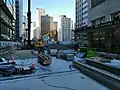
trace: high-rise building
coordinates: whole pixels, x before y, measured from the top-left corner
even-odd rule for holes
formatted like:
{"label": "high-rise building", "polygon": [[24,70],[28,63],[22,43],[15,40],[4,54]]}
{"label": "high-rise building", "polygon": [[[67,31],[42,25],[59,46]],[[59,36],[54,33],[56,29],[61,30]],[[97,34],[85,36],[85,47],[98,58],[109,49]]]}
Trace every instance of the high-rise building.
{"label": "high-rise building", "polygon": [[76,23],[75,28],[77,28],[88,25],[88,12],[89,4],[88,6],[89,0],[76,0]]}
{"label": "high-rise building", "polygon": [[27,17],[23,15],[23,24],[22,35],[22,39],[27,39],[28,38],[27,35],[28,37],[27,32],[28,34],[27,29]]}
{"label": "high-rise building", "polygon": [[33,22],[31,24],[31,41],[35,36],[34,35],[34,31],[36,28],[36,24],[37,23]]}
{"label": "high-rise building", "polygon": [[23,23],[23,0],[15,0],[16,12],[16,39],[20,37],[22,37],[22,31],[23,27],[22,29]]}
{"label": "high-rise building", "polygon": [[45,14],[45,10],[40,8],[37,8],[36,11],[36,27],[41,27],[41,16],[44,16]]}
{"label": "high-rise building", "polygon": [[14,39],[15,32],[14,23],[15,22],[14,15],[15,11],[14,10],[15,1],[13,0],[0,0],[0,40],[7,40]]}
{"label": "high-rise building", "polygon": [[71,22],[71,26],[70,37],[71,41],[74,37],[74,24],[72,20]]}
{"label": "high-rise building", "polygon": [[69,18],[64,15],[60,15],[58,23],[58,40],[61,41],[67,41],[71,40],[71,35],[70,35],[72,31],[71,24],[71,18]]}
{"label": "high-rise building", "polygon": [[57,22],[53,22],[53,25],[52,36],[56,41],[57,39],[57,34],[58,24],[57,26],[58,23]]}
{"label": "high-rise building", "polygon": [[90,26],[93,25],[94,25],[110,21],[113,21],[117,19],[120,19],[120,0],[91,0],[90,6],[91,6],[89,11],[88,22]]}
{"label": "high-rise building", "polygon": [[40,8],[36,8],[36,26],[35,33],[36,31],[35,37],[38,39],[42,38],[41,37],[41,16],[45,16],[45,10]]}
{"label": "high-rise building", "polygon": [[51,17],[47,15],[43,16],[41,16],[41,35],[43,35],[49,33],[51,31],[52,31],[53,18],[54,17]]}
{"label": "high-rise building", "polygon": [[58,23],[57,22],[53,22],[53,31],[56,31],[57,29],[57,25]]}
{"label": "high-rise building", "polygon": [[86,46],[92,48],[96,48],[98,50],[103,51],[114,52],[118,52],[120,50],[119,48],[120,44],[119,40],[120,42],[119,34],[120,36],[120,0],[89,0],[88,7],[89,7],[88,14],[88,26],[90,27],[77,28],[75,31],[75,38],[76,44],[80,46],[83,45],[81,46]]}

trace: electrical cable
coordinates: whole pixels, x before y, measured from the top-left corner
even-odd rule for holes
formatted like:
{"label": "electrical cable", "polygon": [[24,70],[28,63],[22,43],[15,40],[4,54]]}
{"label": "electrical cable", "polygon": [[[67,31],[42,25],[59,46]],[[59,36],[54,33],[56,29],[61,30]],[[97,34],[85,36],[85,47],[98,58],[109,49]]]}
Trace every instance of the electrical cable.
{"label": "electrical cable", "polygon": [[[69,90],[77,90],[75,89],[63,86],[55,85],[50,84],[45,81],[45,78],[51,77],[49,76],[46,77],[44,77],[42,81],[45,83],[43,84],[47,84],[45,85],[56,88],[68,89]],[[60,76],[70,74],[80,73],[75,71],[73,72],[67,73],[67,72],[64,74],[54,75],[56,76]],[[83,79],[82,76],[81,78]],[[72,70],[71,69],[71,71],[72,71]]]}
{"label": "electrical cable", "polygon": [[71,90],[77,90],[75,89],[63,86],[54,85],[48,84],[44,79],[42,80],[44,83],[45,84],[48,86],[57,88],[61,88]]}
{"label": "electrical cable", "polygon": [[[44,77],[42,81],[45,83],[43,84],[47,84],[45,85],[56,88],[60,88],[70,90],[77,90],[75,89],[63,86],[55,85],[48,84],[45,80],[45,78],[49,77],[51,76],[46,76],[48,77]],[[73,72],[67,73],[67,72],[66,70],[65,74],[54,75],[56,76],[60,76],[70,74],[80,73],[73,70],[72,69],[72,68],[68,68]],[[69,66],[71,67],[71,65]],[[58,74],[57,72],[56,74]],[[63,70],[63,72],[64,72],[64,71]]]}

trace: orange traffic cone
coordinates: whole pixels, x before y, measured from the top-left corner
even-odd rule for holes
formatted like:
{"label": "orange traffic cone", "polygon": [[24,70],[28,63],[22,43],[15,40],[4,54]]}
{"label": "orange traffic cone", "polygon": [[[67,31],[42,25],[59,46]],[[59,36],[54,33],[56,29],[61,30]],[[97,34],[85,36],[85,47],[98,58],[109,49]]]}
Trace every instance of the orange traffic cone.
{"label": "orange traffic cone", "polygon": [[15,60],[14,57],[12,55],[12,61],[14,64]]}
{"label": "orange traffic cone", "polygon": [[33,61],[32,62],[32,68],[35,68],[35,65]]}

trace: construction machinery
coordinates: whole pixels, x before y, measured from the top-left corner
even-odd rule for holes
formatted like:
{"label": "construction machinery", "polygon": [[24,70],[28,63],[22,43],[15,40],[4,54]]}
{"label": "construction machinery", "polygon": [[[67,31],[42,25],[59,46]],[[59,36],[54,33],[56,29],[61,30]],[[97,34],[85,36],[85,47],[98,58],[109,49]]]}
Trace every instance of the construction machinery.
{"label": "construction machinery", "polygon": [[32,54],[38,57],[38,61],[36,61],[42,65],[50,65],[52,63],[52,59],[51,56],[48,55],[43,52],[36,53],[35,51],[32,51]]}
{"label": "construction machinery", "polygon": [[51,56],[47,55],[46,54],[41,52],[40,54],[39,52],[38,59],[38,63],[40,63],[42,65],[50,65],[52,61]]}
{"label": "construction machinery", "polygon": [[44,47],[44,41],[41,39],[40,39],[34,43],[34,45],[36,48],[43,47]]}
{"label": "construction machinery", "polygon": [[44,52],[44,47],[45,45],[43,39],[39,39],[38,41],[34,42],[35,51],[36,50],[37,50],[41,52]]}
{"label": "construction machinery", "polygon": [[43,35],[41,38],[42,39],[40,39],[34,43],[34,45],[36,49],[38,52],[39,53],[35,53],[33,50],[32,53],[38,56],[38,63],[40,63],[42,65],[50,65],[52,61],[51,57],[48,55],[44,53],[45,44],[43,39]]}

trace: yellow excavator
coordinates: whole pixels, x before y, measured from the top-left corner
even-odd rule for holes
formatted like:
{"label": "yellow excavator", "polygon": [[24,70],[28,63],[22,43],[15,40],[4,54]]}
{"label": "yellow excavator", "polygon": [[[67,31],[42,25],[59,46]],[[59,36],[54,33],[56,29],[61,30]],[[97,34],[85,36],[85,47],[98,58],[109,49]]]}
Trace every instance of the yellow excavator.
{"label": "yellow excavator", "polygon": [[44,41],[41,39],[40,39],[34,43],[35,50],[36,48],[39,52],[40,51],[44,52]]}
{"label": "yellow excavator", "polygon": [[[38,52],[38,54],[36,53],[34,54],[38,56],[38,63],[40,63],[42,65],[50,65],[52,61],[51,56],[45,54],[44,51],[44,47],[45,45],[43,39],[39,39],[38,41],[34,43],[34,45]],[[33,53],[34,53],[34,52],[33,51]]]}

